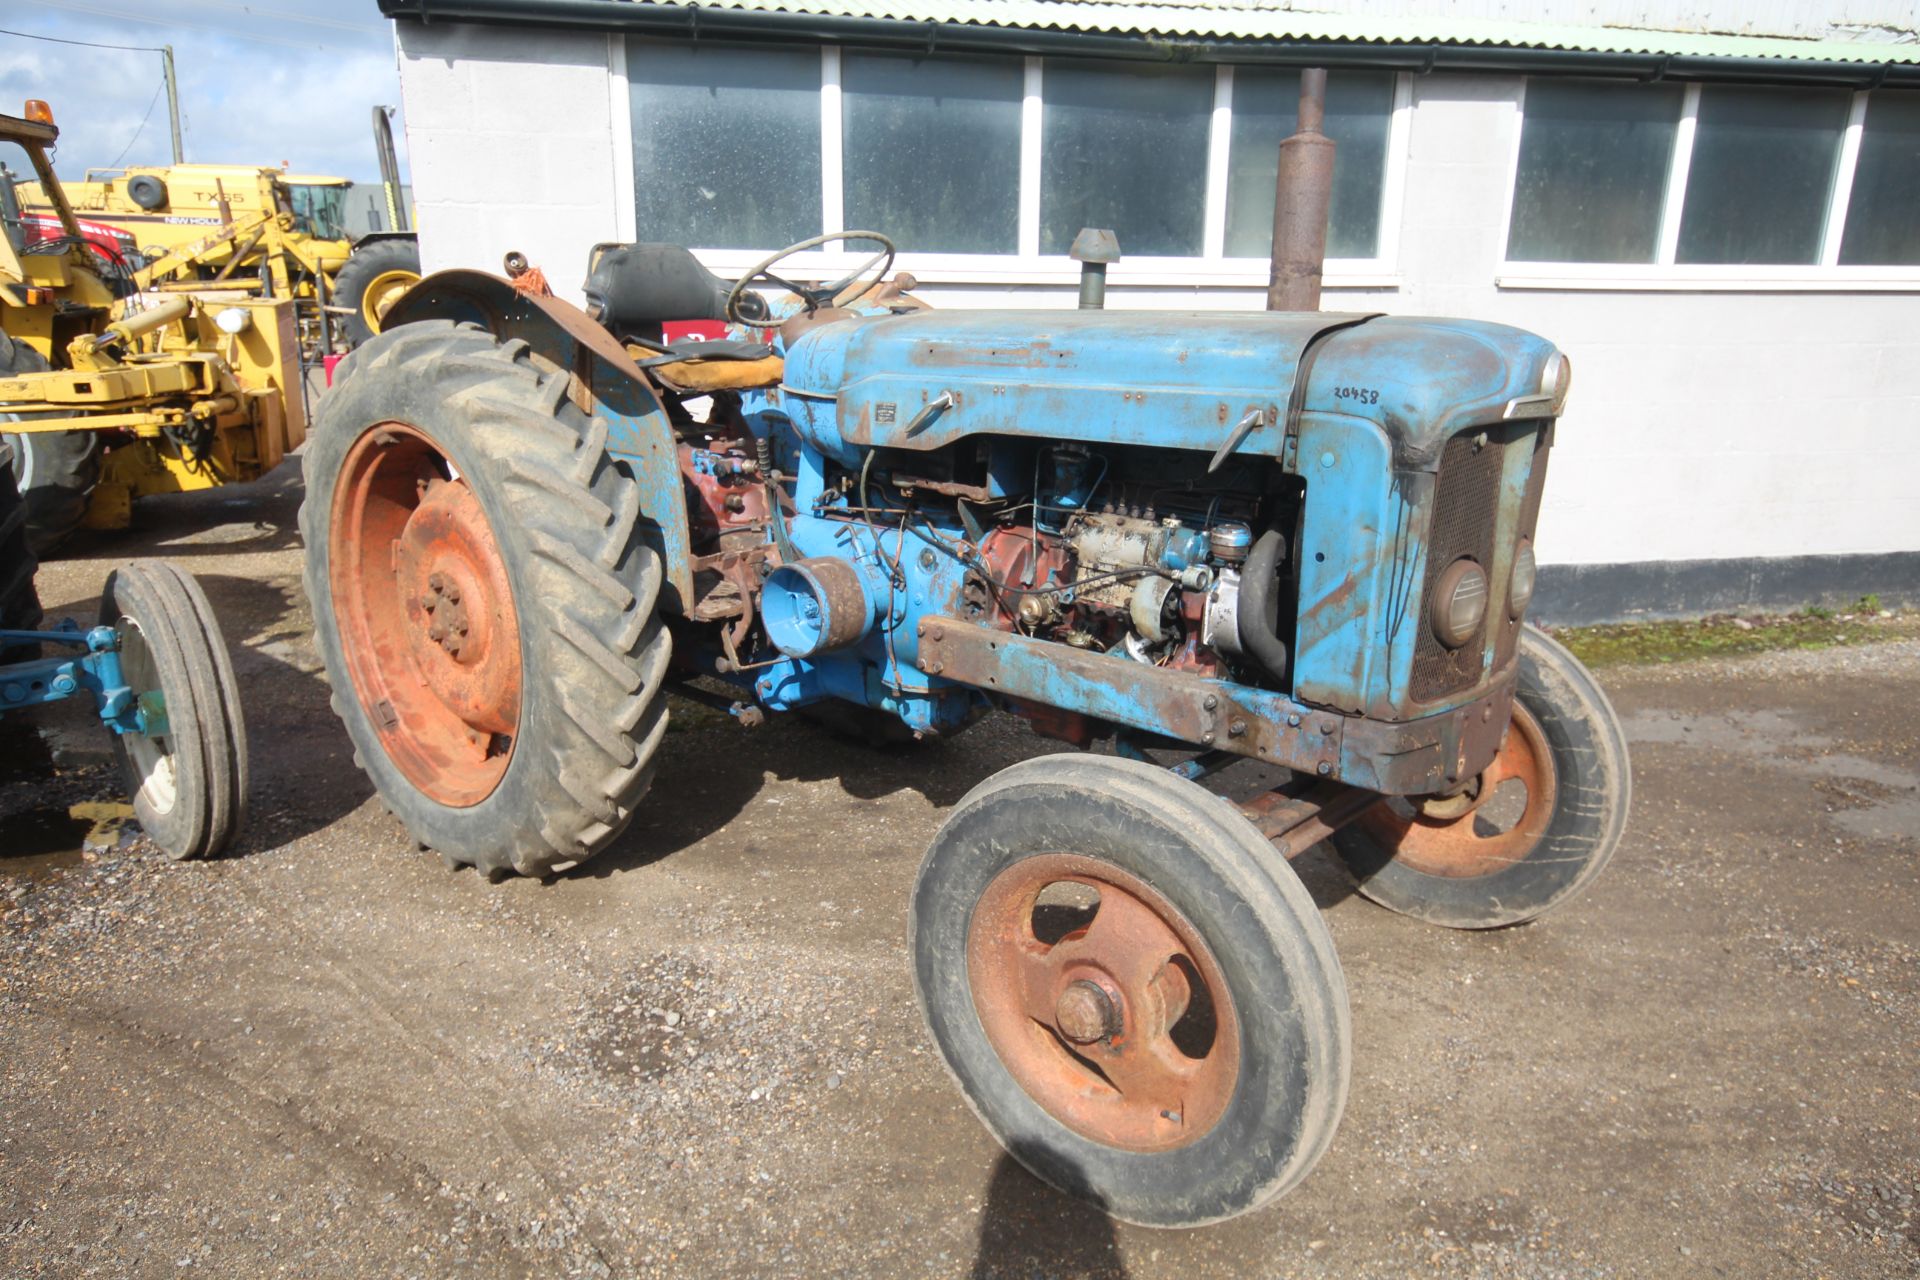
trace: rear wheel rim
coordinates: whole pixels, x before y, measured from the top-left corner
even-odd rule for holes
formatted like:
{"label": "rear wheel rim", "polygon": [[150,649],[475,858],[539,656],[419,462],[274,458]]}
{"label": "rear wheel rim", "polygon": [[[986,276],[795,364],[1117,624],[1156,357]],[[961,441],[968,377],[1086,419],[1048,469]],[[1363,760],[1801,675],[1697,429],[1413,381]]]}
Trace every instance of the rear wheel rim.
{"label": "rear wheel rim", "polygon": [[[1450,800],[1415,803],[1384,801],[1359,818],[1358,825],[1399,862],[1428,875],[1458,879],[1495,875],[1525,861],[1542,842],[1552,822],[1558,789],[1554,758],[1538,717],[1516,700],[1507,732],[1497,755],[1468,791]],[[1488,820],[1488,807],[1508,782],[1524,785],[1526,801],[1518,816],[1494,829]]]}
{"label": "rear wheel rim", "polygon": [[[1241,1037],[1234,1003],[1214,955],[1184,916],[1155,889],[1110,863],[1086,856],[1048,853],[1025,858],[1002,871],[988,885],[975,905],[967,946],[968,983],[983,1029],[1003,1065],[1027,1094],[1057,1121],[1094,1142],[1130,1151],[1159,1153],[1189,1144],[1214,1129],[1233,1097],[1239,1074]],[[1061,884],[1093,890],[1099,898],[1090,920],[1048,942],[1036,931],[1035,914],[1043,890]]]}
{"label": "rear wheel rim", "polygon": [[509,764],[521,713],[522,665],[517,615],[506,565],[480,501],[430,436],[410,425],[387,421],[365,432],[349,449],[343,461],[329,528],[330,585],[350,682],[391,760],[412,785],[435,803],[466,808],[493,794]]}

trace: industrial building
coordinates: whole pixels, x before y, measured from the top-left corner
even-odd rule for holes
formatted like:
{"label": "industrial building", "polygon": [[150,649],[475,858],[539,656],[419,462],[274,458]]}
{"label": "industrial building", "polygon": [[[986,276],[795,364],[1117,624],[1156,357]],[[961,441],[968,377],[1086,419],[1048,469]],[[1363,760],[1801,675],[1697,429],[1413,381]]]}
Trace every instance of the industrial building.
{"label": "industrial building", "polygon": [[[1920,74],[1920,34],[1903,0],[1731,3],[1726,0],[1543,0],[1518,22],[1498,3],[1177,4],[1082,0],[711,0],[695,5],[602,0],[381,0],[395,31],[425,268],[498,265],[506,250],[520,250],[576,301],[589,247],[604,240],[688,243],[713,271],[732,276],[783,244],[849,227],[885,230],[936,307],[1072,307],[1078,270],[1065,251],[1080,226],[1114,229],[1123,257],[1110,270],[1108,306],[1183,310],[1263,306],[1278,140],[1293,130],[1299,68],[1329,68],[1329,132],[1339,145],[1323,306],[1328,310],[1473,316],[1534,329],[1569,352],[1576,374],[1540,525],[1541,614],[1567,622],[1920,596]],[[811,259],[823,277],[858,260],[840,252]]]}

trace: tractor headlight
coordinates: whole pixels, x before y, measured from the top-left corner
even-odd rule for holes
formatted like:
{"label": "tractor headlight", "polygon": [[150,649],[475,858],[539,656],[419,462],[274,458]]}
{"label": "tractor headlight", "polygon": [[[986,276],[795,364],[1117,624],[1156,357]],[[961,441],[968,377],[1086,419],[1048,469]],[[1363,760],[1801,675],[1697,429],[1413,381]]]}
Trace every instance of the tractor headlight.
{"label": "tractor headlight", "polygon": [[1537,564],[1534,548],[1530,539],[1524,539],[1516,551],[1510,582],[1508,597],[1510,611],[1513,617],[1518,618],[1524,614],[1533,596],[1537,580]]}
{"label": "tractor headlight", "polygon": [[1435,636],[1449,648],[1461,648],[1478,635],[1485,618],[1488,596],[1488,580],[1480,564],[1463,557],[1452,564],[1442,573],[1432,600],[1432,625]]}

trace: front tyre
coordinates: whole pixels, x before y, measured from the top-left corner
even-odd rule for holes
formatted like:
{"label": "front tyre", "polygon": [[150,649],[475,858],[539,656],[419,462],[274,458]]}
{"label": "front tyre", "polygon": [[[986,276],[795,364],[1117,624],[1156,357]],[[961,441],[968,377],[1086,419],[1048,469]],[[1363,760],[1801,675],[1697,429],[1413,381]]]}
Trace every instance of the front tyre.
{"label": "front tyre", "polygon": [[1365,897],[1404,914],[1451,928],[1492,928],[1529,921],[1573,897],[1600,873],[1618,846],[1628,819],[1631,784],[1627,744],[1616,714],[1591,674],[1568,650],[1530,624],[1523,629],[1512,723],[1493,763],[1458,797],[1385,800],[1331,838]]}
{"label": "front tyre", "polygon": [[152,841],[175,860],[215,856],[229,846],[243,821],[248,774],[245,730],[226,644],[199,585],[188,574],[161,560],[126,565],[108,577],[98,620],[116,632],[121,674],[136,703],[138,727],[114,734],[114,747],[139,823]]}
{"label": "front tyre", "polygon": [[316,638],[333,686],[333,703],[380,795],[418,841],[491,875],[548,875],[592,856],[624,828],[648,785],[667,719],[662,691],[671,641],[654,612],[663,570],[639,535],[639,488],[606,451],[607,424],[573,404],[566,372],[534,364],[522,342],[500,343],[479,328],[432,321],[399,326],[352,353],[324,403],[306,454],[307,497],[300,515]]}
{"label": "front tyre", "polygon": [[911,942],[919,1000],[934,1041],[977,1115],[1012,1155],[1038,1177],[1127,1221],[1150,1226],[1196,1226],[1252,1210],[1298,1184],[1330,1143],[1347,1091],[1350,1036],[1346,988],[1331,940],[1310,896],[1270,843],[1219,797],[1150,765],[1122,759],[1062,755],[1022,762],[992,777],[962,800],[927,852],[912,898]]}

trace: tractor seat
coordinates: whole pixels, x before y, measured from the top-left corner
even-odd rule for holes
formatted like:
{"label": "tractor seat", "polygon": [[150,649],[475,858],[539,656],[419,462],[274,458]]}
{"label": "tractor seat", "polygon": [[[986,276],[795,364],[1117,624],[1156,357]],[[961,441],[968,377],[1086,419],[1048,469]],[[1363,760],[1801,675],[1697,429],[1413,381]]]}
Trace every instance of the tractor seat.
{"label": "tractor seat", "polygon": [[[777,385],[784,362],[767,344],[734,340],[668,343],[660,340],[661,326],[673,321],[726,320],[725,303],[733,285],[711,273],[683,246],[661,243],[597,244],[591,252],[585,290],[589,315],[623,342],[638,365],[670,389],[687,395]],[[758,294],[749,293],[742,298],[743,309],[764,314],[765,304]]]}
{"label": "tractor seat", "polygon": [[[725,304],[733,284],[711,273],[683,246],[661,243],[609,243],[593,246],[584,290],[589,316],[621,338],[657,331],[662,324],[675,321],[726,320]],[[743,310],[764,312],[764,302],[751,292],[741,299]]]}
{"label": "tractor seat", "polygon": [[762,344],[733,341],[681,342],[658,352],[631,342],[625,348],[639,366],[672,391],[695,396],[725,390],[742,390],[777,385],[783,376],[784,359]]}

